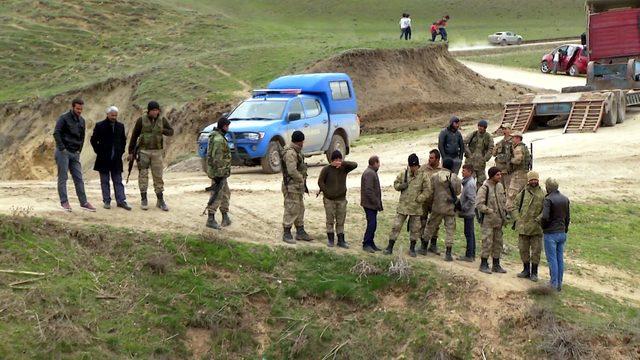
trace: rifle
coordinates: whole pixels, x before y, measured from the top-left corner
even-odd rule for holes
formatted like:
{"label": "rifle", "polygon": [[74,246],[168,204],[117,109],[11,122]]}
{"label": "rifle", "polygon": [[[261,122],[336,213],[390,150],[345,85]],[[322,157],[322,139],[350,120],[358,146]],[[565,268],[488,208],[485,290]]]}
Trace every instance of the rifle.
{"label": "rifle", "polygon": [[139,146],[137,142],[135,147],[133,155],[129,161],[128,164],[128,172],[126,180],[126,184],[128,184],[128,183],[133,166],[138,156],[138,154]]}
{"label": "rifle", "polygon": [[217,199],[218,195],[220,192],[223,186],[226,181],[226,177],[221,177],[222,180],[216,181],[216,183],[213,187],[212,193],[208,202],[207,205],[203,211],[202,215],[205,215],[207,210],[210,206],[214,204],[214,203]]}
{"label": "rifle", "polygon": [[531,142],[530,145],[530,156],[529,169],[527,170],[531,171],[533,168],[533,142]]}

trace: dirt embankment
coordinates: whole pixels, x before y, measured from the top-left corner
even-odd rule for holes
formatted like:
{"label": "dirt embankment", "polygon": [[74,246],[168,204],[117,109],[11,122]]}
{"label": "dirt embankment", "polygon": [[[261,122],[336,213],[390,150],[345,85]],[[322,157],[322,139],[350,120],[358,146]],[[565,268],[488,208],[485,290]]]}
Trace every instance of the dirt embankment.
{"label": "dirt embankment", "polygon": [[365,132],[385,132],[403,129],[403,130],[444,124],[453,113],[474,120],[480,117],[492,117],[499,112],[504,102],[518,95],[533,90],[504,82],[486,79],[463,65],[453,58],[445,45],[432,45],[419,48],[401,49],[360,49],[348,51],[331,58],[320,61],[308,68],[306,72],[346,72],[351,76],[357,93],[359,104],[359,111]]}

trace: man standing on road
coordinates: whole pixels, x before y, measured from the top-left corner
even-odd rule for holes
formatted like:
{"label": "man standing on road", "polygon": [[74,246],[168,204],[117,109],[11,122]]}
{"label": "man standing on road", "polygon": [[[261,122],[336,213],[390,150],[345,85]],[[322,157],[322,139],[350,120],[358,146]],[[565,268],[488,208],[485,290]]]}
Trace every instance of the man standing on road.
{"label": "man standing on road", "polygon": [[513,148],[512,153],[513,155],[510,161],[510,171],[511,177],[507,195],[507,202],[506,206],[509,216],[514,209],[513,204],[516,195],[524,188],[527,183],[527,174],[531,161],[531,157],[527,146],[522,142],[523,136],[521,132],[514,132],[513,137]]}
{"label": "man standing on road", "polygon": [[[309,192],[306,185],[307,173],[307,169],[302,152],[305,136],[301,131],[294,131],[291,138],[291,144],[285,147],[282,152],[281,162],[283,177],[282,190],[284,197],[283,236],[283,241],[290,244],[295,244],[296,240],[307,241],[312,241],[312,239],[306,232],[304,228],[304,214],[305,210],[303,198],[303,194]],[[296,235],[294,239],[290,230],[294,224],[296,228]]]}
{"label": "man standing on road", "polygon": [[68,173],[70,172],[73,180],[76,192],[81,208],[88,211],[95,212],[96,210],[87,200],[82,175],[82,170],[80,160],[80,154],[82,150],[85,136],[85,119],[81,116],[83,109],[84,101],[76,97],[72,102],[72,109],[60,116],[56,123],[53,135],[56,144],[55,157],[58,175],[57,187],[62,209],[69,212],[72,211],[68,198],[67,191],[67,187]]}
{"label": "man standing on road", "polygon": [[106,210],[111,208],[110,183],[110,178],[113,183],[113,185],[117,207],[127,210],[131,210],[131,206],[127,205],[124,186],[122,182],[123,165],[122,158],[126,148],[126,137],[124,124],[117,121],[118,113],[118,108],[114,106],[110,106],[106,111],[106,119],[96,123],[90,142],[96,154],[96,161],[94,166],[94,170],[99,172],[103,201],[103,206]]}
{"label": "man standing on road", "polygon": [[208,208],[208,218],[205,226],[214,229],[221,229],[215,218],[215,214],[219,208],[222,214],[222,219],[221,226],[224,227],[231,225],[231,221],[228,214],[229,210],[230,195],[230,191],[227,180],[231,173],[231,153],[225,136],[229,129],[230,124],[230,120],[225,117],[223,117],[218,120],[216,128],[210,133],[207,151],[207,173],[209,178],[213,180],[213,187],[211,196],[215,198]]}
{"label": "man standing on road", "polygon": [[444,219],[446,234],[446,239],[445,243],[446,247],[445,261],[453,261],[452,254],[452,248],[455,236],[455,210],[457,201],[461,191],[461,182],[457,175],[450,170],[453,168],[453,162],[450,158],[443,161],[443,169],[437,173],[431,176],[431,181],[433,193],[433,200],[432,211],[429,217],[423,238],[428,239],[432,238],[435,232]]}
{"label": "man standing on road", "polygon": [[[480,271],[485,273],[492,274],[490,272],[507,273],[500,265],[500,259],[503,246],[503,232],[502,228],[505,224],[506,220],[505,199],[504,189],[501,183],[501,172],[497,167],[493,167],[488,170],[489,179],[485,181],[478,191],[476,199],[476,206],[481,214],[481,222],[482,245]],[[489,255],[493,257],[493,265],[491,270],[489,269],[488,262]]]}
{"label": "man standing on road", "polygon": [[538,268],[542,246],[542,228],[540,224],[542,216],[543,203],[545,195],[539,184],[539,176],[537,172],[531,171],[527,175],[528,183],[524,189],[516,196],[516,228],[519,238],[519,250],[521,259],[523,263],[523,271],[517,275],[520,278],[529,278],[533,281],[538,281]]}
{"label": "man standing on road", "polygon": [[[424,238],[425,231],[429,215],[431,214],[433,199],[431,196],[424,204],[423,208],[424,212],[423,216],[421,216],[421,226],[420,231],[421,241],[421,245],[418,253],[422,255],[427,255],[427,252],[431,252],[439,256],[440,254],[437,247],[438,234],[439,230],[439,224],[435,229],[431,238],[430,239]],[[432,149],[429,153],[428,163],[420,167],[420,171],[425,173],[425,176],[430,182],[431,187],[433,188],[433,183],[431,179],[432,175],[439,172],[442,168],[440,165],[440,161],[441,157],[440,152],[436,149]]]}
{"label": "man standing on road", "polygon": [[559,187],[558,182],[554,179],[548,178],[545,182],[547,194],[544,200],[541,222],[544,234],[545,252],[550,272],[550,286],[561,292],[564,268],[563,254],[570,222],[570,203],[568,198],[559,192]]}
{"label": "man standing on road", "polygon": [[460,119],[453,115],[450,121],[449,126],[445,128],[440,132],[439,137],[438,148],[442,157],[443,162],[447,159],[453,159],[453,167],[452,171],[457,175],[461,166],[465,148],[463,137],[459,131],[460,123]]}
{"label": "man standing on road", "polygon": [[495,158],[495,166],[499,168],[501,172],[502,176],[502,183],[504,188],[507,189],[509,188],[511,176],[509,173],[509,165],[511,161],[512,155],[513,143],[511,133],[511,128],[502,124],[501,128],[503,136],[503,139],[499,141],[493,150],[493,154],[492,154]]}
{"label": "man standing on road", "polygon": [[492,136],[487,132],[488,122],[485,120],[479,120],[477,130],[468,135],[464,142],[465,144],[465,164],[469,164],[473,166],[478,187],[482,185],[486,179],[486,163],[491,159],[494,146],[494,142]]}
{"label": "man standing on road", "polygon": [[463,189],[460,198],[460,209],[458,213],[459,217],[463,218],[464,222],[464,233],[466,241],[466,252],[464,257],[458,257],[458,260],[463,261],[471,262],[475,261],[475,250],[476,244],[474,223],[475,221],[476,195],[477,190],[476,185],[476,181],[473,176],[474,170],[473,166],[469,164],[465,164],[462,168],[462,183]]}
{"label": "man standing on road", "polygon": [[400,197],[396,212],[397,214],[392,227],[388,245],[383,254],[389,255],[392,254],[395,243],[405,221],[408,217],[410,232],[410,245],[409,256],[416,257],[415,246],[420,235],[420,218],[423,214],[423,204],[433,195],[430,181],[427,178],[424,172],[419,171],[420,167],[418,155],[412,153],[408,159],[408,168],[403,171],[399,174],[394,182],[394,187],[396,191],[400,191]]}
{"label": "man standing on road", "polygon": [[347,205],[346,195],[347,189],[346,180],[348,173],[357,168],[357,163],[349,161],[343,161],[343,155],[339,150],[335,150],[331,155],[331,163],[322,168],[318,180],[319,191],[323,193],[323,201],[326,217],[326,221],[328,244],[329,247],[333,247],[336,234],[338,239],[337,246],[343,248],[349,248],[345,240],[344,225],[346,217]]}
{"label": "man standing on road", "polygon": [[369,253],[382,250],[376,246],[374,240],[375,234],[377,227],[377,215],[379,211],[383,211],[381,188],[379,178],[377,173],[380,167],[380,161],[378,156],[371,156],[368,162],[369,166],[363,173],[361,179],[361,205],[364,209],[367,223],[363,241],[363,250]]}
{"label": "man standing on road", "polygon": [[559,50],[555,52],[553,58],[553,67],[552,72],[553,74],[557,74],[557,70],[558,70],[561,58],[561,51]]}
{"label": "man standing on road", "polygon": [[131,137],[128,149],[128,162],[136,155],[139,172],[139,186],[141,194],[141,206],[142,210],[148,210],[148,205],[147,192],[149,180],[148,176],[149,168],[151,168],[154,188],[157,198],[157,207],[164,211],[168,211],[169,209],[164,200],[163,193],[164,189],[163,174],[163,136],[172,136],[175,132],[165,117],[160,117],[160,105],[155,101],[149,101],[146,114],[137,119]]}

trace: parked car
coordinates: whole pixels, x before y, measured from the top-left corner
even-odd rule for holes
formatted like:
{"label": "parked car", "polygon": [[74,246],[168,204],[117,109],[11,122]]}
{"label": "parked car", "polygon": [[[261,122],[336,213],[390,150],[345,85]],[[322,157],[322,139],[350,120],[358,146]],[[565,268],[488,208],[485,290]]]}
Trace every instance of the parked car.
{"label": "parked car", "polygon": [[541,60],[540,69],[542,73],[550,73],[553,69],[553,59],[557,51],[561,52],[560,60],[557,71],[565,73],[572,76],[577,76],[581,74],[586,74],[589,58],[586,49],[583,45],[573,44],[566,44],[555,49],[551,52],[543,56]]}
{"label": "parked car", "polygon": [[506,31],[508,32],[497,32],[493,34],[488,36],[489,43],[494,44],[498,44],[503,46],[510,45],[520,45],[523,41],[523,37],[513,32]]}
{"label": "parked car", "polygon": [[[243,101],[227,116],[231,123],[227,137],[232,154],[232,164],[251,166],[260,164],[265,173],[276,173],[281,171],[280,149],[289,143],[293,132],[300,129],[305,135],[303,154],[307,156],[325,154],[328,159],[334,150],[339,150],[346,156],[349,152],[351,143],[360,136],[360,122],[358,117],[356,96],[351,79],[345,73],[319,73],[311,74],[284,76],[276,79],[269,84],[266,89],[254,90],[252,97]],[[198,152],[203,161],[203,169],[208,146],[208,137],[216,124],[211,124],[201,131],[198,140]]]}

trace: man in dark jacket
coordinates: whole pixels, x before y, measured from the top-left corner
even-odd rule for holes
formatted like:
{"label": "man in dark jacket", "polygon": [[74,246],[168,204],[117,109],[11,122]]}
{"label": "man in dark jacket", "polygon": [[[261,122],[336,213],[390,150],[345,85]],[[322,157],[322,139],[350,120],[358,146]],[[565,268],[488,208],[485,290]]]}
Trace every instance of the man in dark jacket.
{"label": "man in dark jacket", "polygon": [[123,166],[122,157],[125,151],[126,139],[124,124],[117,121],[118,111],[118,107],[112,106],[106,110],[106,119],[96,123],[90,142],[97,156],[95,161],[94,170],[99,172],[103,199],[103,206],[106,210],[111,208],[110,184],[110,178],[113,183],[114,190],[117,207],[129,210],[132,208],[127,204],[122,178]]}
{"label": "man in dark jacket", "polygon": [[376,245],[374,241],[375,234],[377,227],[377,215],[379,211],[383,211],[382,199],[380,182],[377,172],[380,167],[380,161],[378,156],[371,156],[368,162],[369,166],[363,173],[361,179],[361,205],[365,212],[367,224],[363,241],[363,250],[370,253],[381,250]]}
{"label": "man in dark jacket", "polygon": [[77,196],[82,209],[93,212],[96,210],[87,200],[82,175],[82,170],[80,160],[80,154],[82,150],[85,136],[85,121],[81,115],[84,103],[81,99],[76,98],[72,102],[72,109],[60,116],[56,123],[53,135],[56,143],[55,158],[57,166],[58,176],[57,187],[61,203],[62,209],[69,212],[72,210],[68,199],[66,182],[70,171],[73,180]]}
{"label": "man in dark jacket", "polygon": [[545,252],[550,272],[550,286],[554,288],[558,291],[561,291],[564,267],[563,254],[570,222],[570,203],[568,198],[559,192],[559,187],[558,182],[554,179],[548,178],[545,182],[547,194],[544,200],[541,221],[545,247]]}
{"label": "man in dark jacket", "polygon": [[452,171],[453,173],[458,174],[461,166],[465,148],[463,137],[459,130],[460,124],[460,119],[454,115],[450,120],[450,125],[442,130],[439,135],[438,148],[441,154],[443,164],[446,159],[452,159],[454,163]]}

